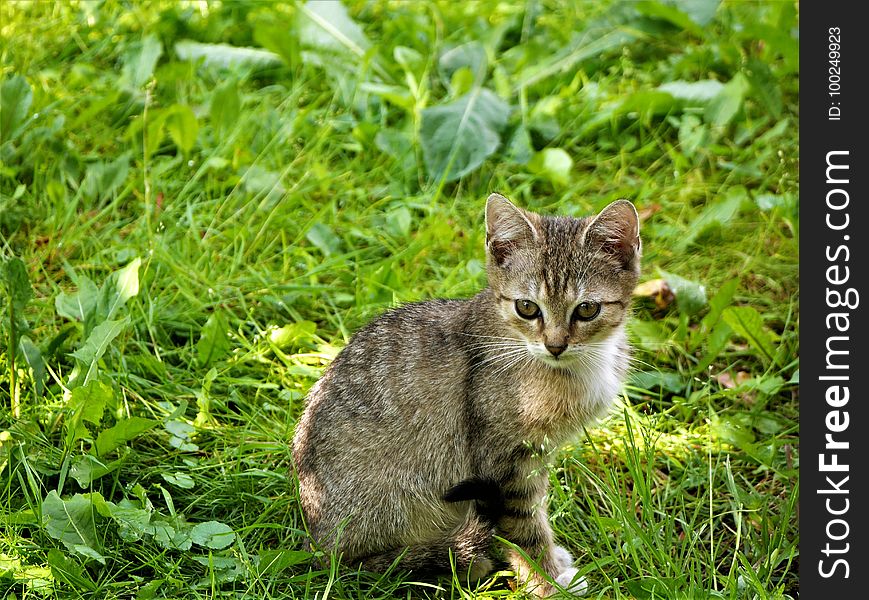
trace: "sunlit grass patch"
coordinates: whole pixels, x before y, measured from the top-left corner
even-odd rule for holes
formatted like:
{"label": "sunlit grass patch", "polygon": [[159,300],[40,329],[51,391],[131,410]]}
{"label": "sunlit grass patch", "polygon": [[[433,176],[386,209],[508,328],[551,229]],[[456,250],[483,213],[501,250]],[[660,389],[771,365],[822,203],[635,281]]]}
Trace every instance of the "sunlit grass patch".
{"label": "sunlit grass patch", "polygon": [[[357,328],[390,306],[433,297],[468,297],[485,285],[482,202],[494,190],[537,212],[584,216],[623,196],[639,208],[645,267],[629,333],[635,353],[622,407],[557,454],[550,501],[556,535],[574,552],[594,598],[778,598],[797,595],[799,431],[798,128],[798,7],[792,3],[688,3],[348,2],[345,7],[323,3],[4,3],[0,20],[0,471],[0,590],[22,597],[278,597],[517,596],[502,575],[478,584],[449,578],[432,587],[396,573],[373,575],[339,569],[337,557],[318,564],[308,551],[292,468],[290,440],[307,391]],[[316,29],[324,10],[342,38]],[[81,526],[77,538],[59,524]]]}

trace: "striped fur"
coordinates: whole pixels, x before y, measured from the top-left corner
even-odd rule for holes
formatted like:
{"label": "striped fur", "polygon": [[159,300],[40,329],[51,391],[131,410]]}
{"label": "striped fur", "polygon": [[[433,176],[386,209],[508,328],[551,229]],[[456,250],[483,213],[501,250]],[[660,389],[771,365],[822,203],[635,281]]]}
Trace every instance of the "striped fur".
{"label": "striped fur", "polygon": [[[475,577],[488,574],[502,550],[492,546],[496,534],[521,547],[552,579],[568,585],[576,574],[569,552],[555,544],[547,513],[548,462],[553,450],[605,412],[618,392],[629,362],[624,330],[631,294],[638,278],[640,250],[637,214],[630,202],[617,201],[592,218],[546,217],[521,209],[494,193],[486,206],[488,287],[469,300],[433,300],[392,309],[357,332],[309,393],[305,410],[295,431],[293,451],[302,508],[315,547],[340,553],[347,565],[381,572],[393,565],[422,577],[448,573],[452,564]],[[518,553],[508,549],[505,554],[520,583],[536,594],[545,596],[554,590]],[[589,321],[575,317],[580,302],[600,303],[600,313]],[[517,299],[539,305],[539,318],[523,318],[516,310]]]}

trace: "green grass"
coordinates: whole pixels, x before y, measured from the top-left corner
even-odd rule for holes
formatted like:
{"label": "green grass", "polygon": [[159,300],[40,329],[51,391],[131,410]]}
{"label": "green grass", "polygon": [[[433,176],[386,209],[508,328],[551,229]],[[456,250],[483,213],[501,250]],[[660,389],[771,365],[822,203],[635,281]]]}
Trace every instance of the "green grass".
{"label": "green grass", "polygon": [[[542,2],[351,2],[344,22],[332,15],[345,44],[311,34],[319,7],[265,3],[2,3],[0,21],[2,99],[0,145],[0,596],[22,598],[515,596],[504,575],[477,584],[448,580],[433,588],[396,573],[381,576],[316,565],[302,548],[305,537],[291,465],[290,440],[308,388],[358,327],[390,305],[432,297],[468,297],[485,285],[482,218],[485,197],[495,189],[534,211],[585,216],[620,196],[633,200],[643,216],[644,282],[663,279],[671,293],[637,297],[631,335],[636,361],[619,410],[559,454],[552,472],[551,515],[558,537],[574,554],[595,598],[777,598],[798,596],[798,110],[797,7],[788,3],[701,2],[683,12],[667,4]],[[431,110],[478,94],[483,87],[495,93],[493,129],[501,145],[457,179],[442,170],[463,160],[431,125]],[[180,60],[175,44],[182,39],[266,49],[268,61],[225,67]]]}

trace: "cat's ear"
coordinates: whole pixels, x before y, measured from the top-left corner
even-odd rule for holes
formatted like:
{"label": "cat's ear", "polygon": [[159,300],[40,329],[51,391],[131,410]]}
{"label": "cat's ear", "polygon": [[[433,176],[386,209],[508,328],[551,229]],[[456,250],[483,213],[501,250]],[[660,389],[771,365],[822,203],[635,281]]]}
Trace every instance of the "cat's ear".
{"label": "cat's ear", "polygon": [[605,207],[591,222],[586,230],[584,238],[586,244],[591,250],[602,253],[615,259],[623,268],[632,269],[637,267],[641,251],[641,243],[639,235],[639,216],[633,204],[627,200],[622,199],[614,202]]}
{"label": "cat's ear", "polygon": [[498,193],[492,193],[488,198],[486,206],[486,237],[487,251],[497,266],[502,266],[509,256],[518,249],[534,244],[539,237],[536,221],[536,215],[527,212],[511,203],[508,199]]}

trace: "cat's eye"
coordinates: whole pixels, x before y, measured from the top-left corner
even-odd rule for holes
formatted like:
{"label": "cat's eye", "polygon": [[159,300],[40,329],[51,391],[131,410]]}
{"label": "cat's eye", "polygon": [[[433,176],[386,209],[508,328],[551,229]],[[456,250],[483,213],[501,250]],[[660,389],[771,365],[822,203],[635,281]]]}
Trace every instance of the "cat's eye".
{"label": "cat's eye", "polygon": [[597,317],[601,309],[601,305],[599,302],[587,301],[583,301],[574,309],[574,319],[577,320],[588,321]]}
{"label": "cat's eye", "polygon": [[515,301],[515,310],[520,317],[531,320],[541,316],[541,312],[537,304],[529,300],[520,299]]}

